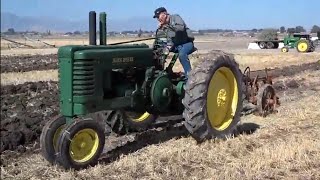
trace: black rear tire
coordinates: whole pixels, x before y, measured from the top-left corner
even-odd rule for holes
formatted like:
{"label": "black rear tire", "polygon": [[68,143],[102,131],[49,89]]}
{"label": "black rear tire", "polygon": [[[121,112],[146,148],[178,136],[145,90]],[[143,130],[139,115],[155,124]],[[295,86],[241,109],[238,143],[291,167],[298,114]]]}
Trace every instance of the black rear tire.
{"label": "black rear tire", "polygon": [[[206,59],[198,64],[191,72],[185,88],[185,96],[182,102],[185,107],[183,114],[185,120],[184,124],[186,128],[192,136],[195,139],[200,142],[207,139],[218,138],[224,138],[229,137],[235,132],[237,124],[239,123],[242,109],[242,97],[243,93],[242,86],[242,74],[237,63],[232,57],[220,52],[218,52],[213,54],[213,59]],[[222,90],[218,91],[215,89],[209,92],[211,79],[216,76],[215,71],[221,78],[220,83],[223,83],[223,74],[226,78],[231,73],[234,79],[233,81],[227,81],[231,84],[226,85],[226,87],[233,87],[234,89],[230,90],[230,88],[225,92],[233,92],[233,94],[227,93],[232,98],[232,102],[228,102],[219,106],[217,102],[217,108],[226,108],[226,114],[220,114],[218,111],[214,116],[234,116],[228,120],[227,127],[220,129],[214,127],[212,118],[213,116],[208,114],[209,101],[213,102],[219,101],[219,95]],[[215,96],[216,94],[217,100],[211,101],[207,96]],[[233,104],[232,108],[228,109],[229,107],[221,107],[226,104]],[[219,72],[224,70],[230,73],[227,75]],[[229,110],[234,108],[235,108],[235,112],[230,112]],[[220,121],[223,126],[225,122]],[[215,109],[210,108],[213,112]],[[236,100],[236,104],[232,103]],[[220,87],[219,83],[216,85]]]}
{"label": "black rear tire", "polygon": [[266,47],[266,42],[259,42],[258,44],[261,49],[265,49]]}
{"label": "black rear tire", "polygon": [[267,49],[273,49],[274,47],[274,43],[272,42],[267,42],[267,46],[266,44]]}

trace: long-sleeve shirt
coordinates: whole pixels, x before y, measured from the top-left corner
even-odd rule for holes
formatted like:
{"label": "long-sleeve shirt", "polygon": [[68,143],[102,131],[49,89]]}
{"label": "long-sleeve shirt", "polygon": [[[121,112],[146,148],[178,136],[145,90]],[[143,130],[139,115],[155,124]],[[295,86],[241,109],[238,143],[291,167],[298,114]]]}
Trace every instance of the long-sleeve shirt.
{"label": "long-sleeve shirt", "polygon": [[172,14],[174,15],[170,15],[169,23],[165,30],[167,34],[168,38],[169,41],[173,41],[171,42],[176,46],[189,42],[193,41],[194,40],[194,36],[193,36],[191,31],[187,26],[183,19],[177,14]]}

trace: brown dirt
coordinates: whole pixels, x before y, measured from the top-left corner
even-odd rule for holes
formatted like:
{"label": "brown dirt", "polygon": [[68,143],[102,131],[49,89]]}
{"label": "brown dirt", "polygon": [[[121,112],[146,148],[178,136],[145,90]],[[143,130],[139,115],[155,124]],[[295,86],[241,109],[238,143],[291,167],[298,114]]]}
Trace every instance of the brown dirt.
{"label": "brown dirt", "polygon": [[14,56],[1,56],[1,73],[14,72],[23,72],[37,70],[42,70],[57,69],[57,64],[58,60],[56,54],[51,54],[49,55],[34,55]]}
{"label": "brown dirt", "polygon": [[24,149],[23,146],[33,143],[39,138],[43,126],[48,119],[58,114],[58,97],[57,82],[39,82],[35,83],[26,83],[18,85],[1,86],[1,142],[0,153],[6,150]]}

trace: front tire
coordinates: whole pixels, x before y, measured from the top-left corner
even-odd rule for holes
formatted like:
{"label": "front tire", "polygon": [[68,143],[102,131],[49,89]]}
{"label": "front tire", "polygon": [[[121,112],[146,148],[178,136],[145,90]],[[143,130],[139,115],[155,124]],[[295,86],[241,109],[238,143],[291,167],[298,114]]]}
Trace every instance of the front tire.
{"label": "front tire", "polygon": [[49,121],[46,124],[43,128],[40,137],[40,147],[42,156],[46,159],[49,163],[54,164],[56,163],[56,155],[58,140],[61,133],[66,124],[66,118],[62,116],[58,116],[53,118]]}
{"label": "front tire", "polygon": [[77,170],[85,168],[96,165],[99,157],[103,150],[105,142],[105,138],[104,127],[100,122],[90,118],[86,119],[79,119],[75,120],[69,125],[64,129],[63,133],[60,137],[58,141],[58,147],[57,160],[61,166],[63,166],[66,170],[71,168]]}
{"label": "front tire", "polygon": [[232,57],[218,52],[219,53],[214,54],[215,59],[207,59],[200,63],[198,65],[195,69],[191,71],[189,78],[186,84],[185,96],[182,102],[185,107],[183,114],[185,121],[185,127],[196,140],[201,142],[206,139],[219,138],[225,138],[230,136],[233,134],[240,119],[242,107],[242,75],[238,65]]}

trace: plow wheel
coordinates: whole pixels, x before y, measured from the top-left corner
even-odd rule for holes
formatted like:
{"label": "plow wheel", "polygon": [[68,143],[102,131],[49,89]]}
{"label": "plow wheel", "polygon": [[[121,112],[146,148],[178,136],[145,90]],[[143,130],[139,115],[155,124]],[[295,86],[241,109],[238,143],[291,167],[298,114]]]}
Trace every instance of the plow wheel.
{"label": "plow wheel", "polygon": [[289,48],[287,47],[282,47],[281,50],[281,52],[285,53],[289,52]]}
{"label": "plow wheel", "polygon": [[197,141],[202,141],[206,139],[219,138],[226,138],[233,134],[236,127],[240,119],[242,107],[242,75],[237,64],[234,59],[224,54],[217,53],[215,60],[206,60],[201,63],[192,71],[186,84],[186,92],[183,101],[185,108],[183,115],[185,122],[185,127]]}
{"label": "plow wheel", "polygon": [[65,126],[66,122],[65,118],[61,116],[57,116],[59,117],[56,117],[47,122],[45,126],[43,128],[42,132],[40,136],[40,147],[42,156],[48,161],[52,164],[55,164],[56,160],[56,156],[57,144],[58,139],[61,134],[62,130]]}
{"label": "plow wheel", "polygon": [[297,47],[296,47],[298,52],[303,52],[301,53],[309,52],[310,50],[310,46],[311,48],[310,42],[304,39],[302,39],[297,42]]}
{"label": "plow wheel", "polygon": [[104,126],[97,121],[90,119],[77,119],[65,128],[58,141],[58,149],[57,160],[66,170],[71,168],[77,170],[91,166],[96,165],[99,157],[103,150],[105,142]]}
{"label": "plow wheel", "polygon": [[259,90],[257,96],[257,107],[258,113],[259,115],[264,117],[271,113],[275,111],[275,108],[277,104],[278,100],[277,96],[276,96],[274,88],[269,84],[264,84]]}

